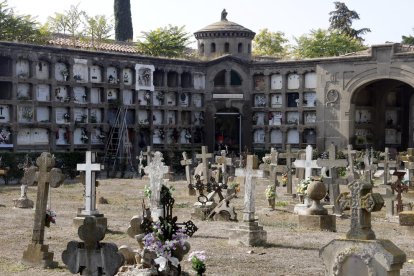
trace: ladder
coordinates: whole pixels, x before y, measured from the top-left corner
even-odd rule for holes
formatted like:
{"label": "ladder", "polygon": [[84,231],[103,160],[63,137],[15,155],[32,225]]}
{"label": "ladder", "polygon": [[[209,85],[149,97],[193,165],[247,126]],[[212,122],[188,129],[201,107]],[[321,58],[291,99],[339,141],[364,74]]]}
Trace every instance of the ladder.
{"label": "ladder", "polygon": [[115,173],[117,170],[117,165],[120,165],[125,158],[128,163],[129,167],[133,170],[131,154],[132,145],[129,139],[126,119],[128,107],[123,106],[118,109],[115,121],[110,130],[105,150],[104,164],[108,165],[107,169],[108,173],[110,172]]}

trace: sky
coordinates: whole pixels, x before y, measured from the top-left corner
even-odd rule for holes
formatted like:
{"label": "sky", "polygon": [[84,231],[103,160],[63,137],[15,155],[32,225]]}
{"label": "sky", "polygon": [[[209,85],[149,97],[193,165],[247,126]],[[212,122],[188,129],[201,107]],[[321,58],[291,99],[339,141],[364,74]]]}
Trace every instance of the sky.
{"label": "sky", "polygon": [[[261,0],[257,1],[245,0],[210,0],[206,1],[194,0],[155,0],[151,1],[135,0],[130,0],[135,42],[142,35],[141,31],[148,31],[167,26],[170,24],[174,26],[184,26],[187,33],[192,33],[210,24],[220,20],[221,11],[225,8],[228,13],[227,17],[229,21],[235,22],[257,33],[260,30],[266,28],[273,32],[282,31],[293,45],[294,38],[308,33],[313,29],[327,29],[329,25],[329,12],[334,10],[334,1],[330,0]],[[365,44],[370,45],[381,44],[387,42],[401,42],[401,35],[414,35],[414,20],[411,20],[414,7],[414,0],[342,0],[350,10],[356,11],[361,19],[353,22],[353,27],[357,29],[366,27],[371,29],[371,32],[365,35]],[[105,15],[113,18],[113,0],[7,0],[8,5],[13,8],[19,14],[29,14],[35,17],[41,23],[45,23],[48,16],[52,16],[56,12],[62,13],[72,5],[77,5],[89,15]]]}

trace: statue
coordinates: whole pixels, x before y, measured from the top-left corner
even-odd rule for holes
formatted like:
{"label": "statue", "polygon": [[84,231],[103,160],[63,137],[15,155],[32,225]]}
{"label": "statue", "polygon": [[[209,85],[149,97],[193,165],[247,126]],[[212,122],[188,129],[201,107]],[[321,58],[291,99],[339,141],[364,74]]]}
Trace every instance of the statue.
{"label": "statue", "polygon": [[227,17],[226,19],[228,12],[227,14],[226,9],[223,9],[223,10],[221,14],[221,21],[227,21]]}

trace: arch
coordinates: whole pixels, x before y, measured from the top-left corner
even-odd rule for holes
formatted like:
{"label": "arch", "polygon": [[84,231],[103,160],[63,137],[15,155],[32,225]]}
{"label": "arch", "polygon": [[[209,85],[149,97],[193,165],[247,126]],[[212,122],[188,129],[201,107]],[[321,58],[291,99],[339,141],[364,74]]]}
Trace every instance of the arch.
{"label": "arch", "polygon": [[213,43],[211,43],[210,50],[211,53],[215,53],[216,51],[216,45],[213,41]]}
{"label": "arch", "polygon": [[231,70],[230,78],[231,76],[230,85],[233,86],[238,86],[242,85],[242,79],[240,75],[237,71],[233,70]]}
{"label": "arch", "polygon": [[239,42],[241,43],[238,43],[238,53],[243,53],[243,43]]}
{"label": "arch", "polygon": [[199,50],[200,54],[204,54],[204,49],[205,51],[204,47],[205,49],[204,44],[205,43],[201,43],[199,47]]}
{"label": "arch", "polygon": [[226,70],[222,70],[216,74],[214,78],[214,86],[225,86],[226,72]]}

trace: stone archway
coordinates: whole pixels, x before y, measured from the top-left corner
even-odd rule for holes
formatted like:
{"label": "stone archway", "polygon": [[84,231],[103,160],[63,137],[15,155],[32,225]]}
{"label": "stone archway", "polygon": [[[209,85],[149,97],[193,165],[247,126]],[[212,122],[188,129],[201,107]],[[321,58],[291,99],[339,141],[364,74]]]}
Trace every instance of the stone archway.
{"label": "stone archway", "polygon": [[381,150],[385,147],[395,148],[399,150],[403,150],[410,146],[413,146],[414,102],[413,98],[414,92],[414,88],[410,85],[402,81],[393,79],[379,79],[364,84],[355,89],[352,94],[350,110],[351,118],[349,126],[350,130],[350,135],[349,140],[354,144],[355,148],[360,148],[373,147]]}

